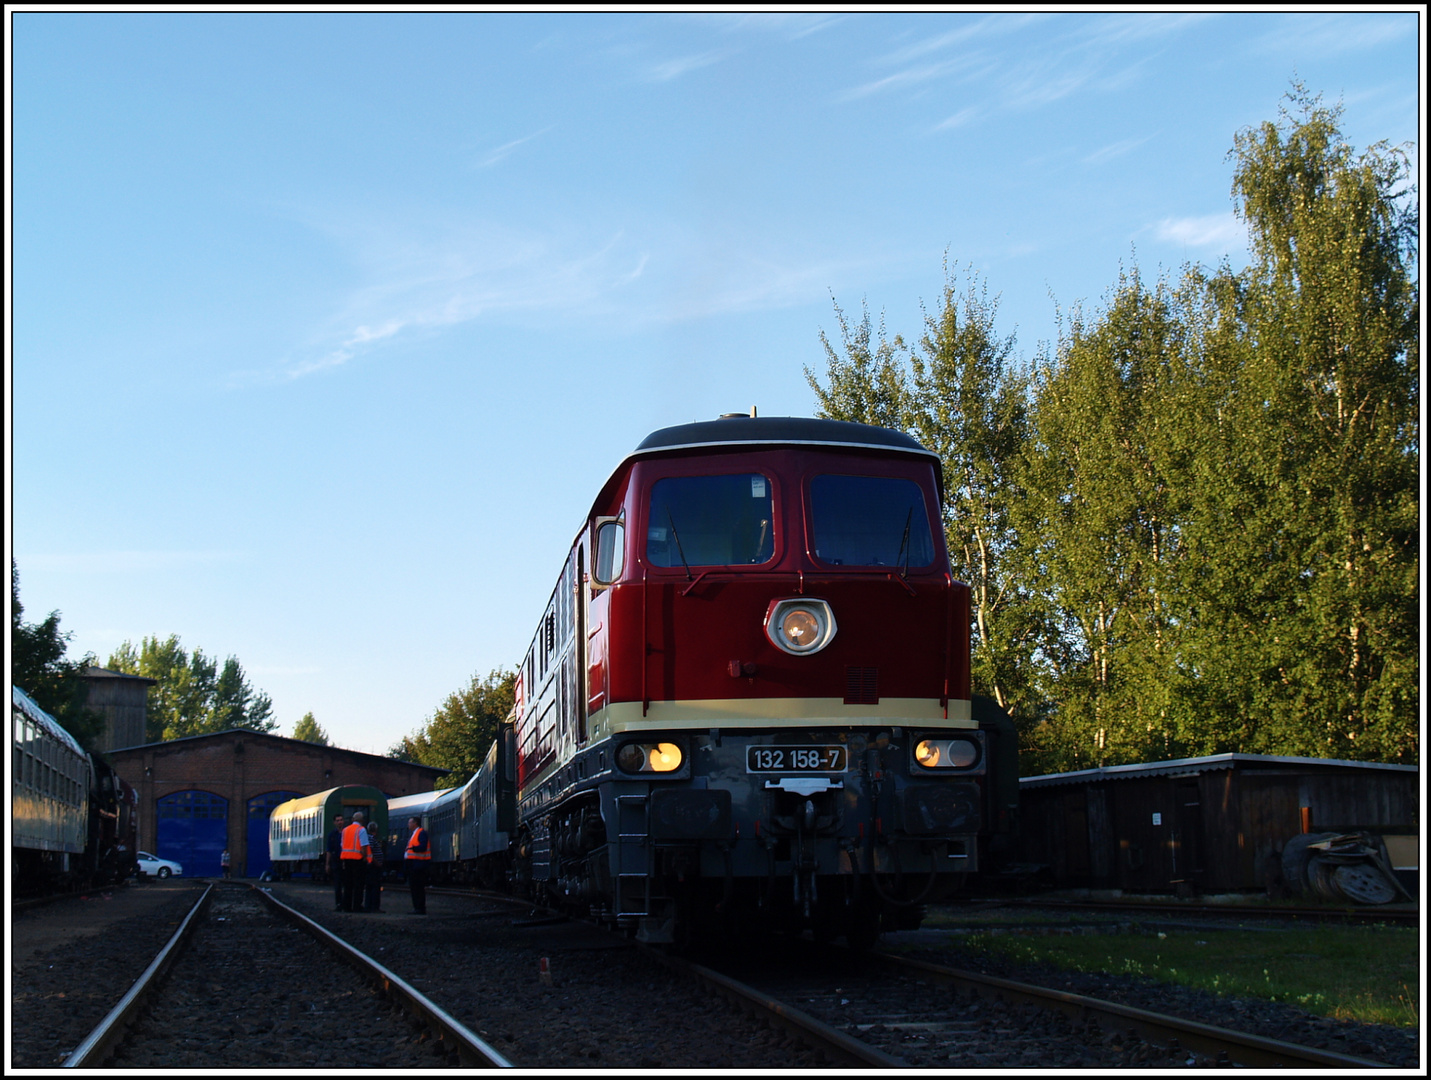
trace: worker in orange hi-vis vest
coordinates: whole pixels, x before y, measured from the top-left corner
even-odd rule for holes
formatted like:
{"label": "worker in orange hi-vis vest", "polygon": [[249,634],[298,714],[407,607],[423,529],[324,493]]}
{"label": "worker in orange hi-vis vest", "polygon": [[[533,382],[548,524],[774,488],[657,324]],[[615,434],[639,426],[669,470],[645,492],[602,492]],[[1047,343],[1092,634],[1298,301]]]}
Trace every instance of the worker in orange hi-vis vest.
{"label": "worker in orange hi-vis vest", "polygon": [[420,820],[416,817],[409,817],[408,824],[410,834],[404,854],[404,866],[409,882],[414,914],[425,915],[425,892],[427,869],[431,856],[429,833],[420,827]]}
{"label": "worker in orange hi-vis vest", "polygon": [[363,897],[367,866],[372,859],[368,835],[363,825],[364,815],[362,811],[355,811],[351,816],[353,821],[343,830],[340,857],[340,868],[343,886],[343,910],[347,912],[361,911],[363,905]]}

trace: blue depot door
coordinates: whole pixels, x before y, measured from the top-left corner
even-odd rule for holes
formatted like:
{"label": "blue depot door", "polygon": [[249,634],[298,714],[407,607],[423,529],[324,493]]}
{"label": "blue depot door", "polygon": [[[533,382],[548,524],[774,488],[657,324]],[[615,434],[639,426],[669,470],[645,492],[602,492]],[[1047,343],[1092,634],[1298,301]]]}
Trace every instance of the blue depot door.
{"label": "blue depot door", "polygon": [[259,877],[271,867],[269,852],[269,821],[273,809],[285,802],[301,796],[300,792],[279,791],[267,793],[249,800],[247,808],[247,843],[246,860],[234,867],[234,876]]}
{"label": "blue depot door", "polygon": [[221,876],[221,855],[226,845],[228,801],[219,796],[196,789],[174,793],[157,800],[157,849],[153,854],[181,863],[185,878]]}

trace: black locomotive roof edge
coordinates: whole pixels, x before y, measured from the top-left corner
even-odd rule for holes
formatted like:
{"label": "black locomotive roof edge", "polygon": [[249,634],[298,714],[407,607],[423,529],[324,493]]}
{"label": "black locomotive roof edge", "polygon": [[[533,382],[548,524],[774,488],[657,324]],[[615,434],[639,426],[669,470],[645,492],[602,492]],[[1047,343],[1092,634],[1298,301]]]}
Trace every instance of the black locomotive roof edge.
{"label": "black locomotive roof edge", "polygon": [[936,454],[905,433],[882,427],[846,421],[803,417],[755,417],[737,416],[662,428],[648,435],[630,456],[724,445],[820,445],[843,446],[912,453],[938,458]]}

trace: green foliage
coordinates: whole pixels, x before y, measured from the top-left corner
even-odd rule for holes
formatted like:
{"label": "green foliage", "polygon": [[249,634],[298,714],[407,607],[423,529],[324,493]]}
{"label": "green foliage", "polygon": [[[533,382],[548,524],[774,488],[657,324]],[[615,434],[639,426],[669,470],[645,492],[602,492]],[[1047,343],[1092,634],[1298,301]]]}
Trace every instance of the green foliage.
{"label": "green foliage", "polygon": [[299,740],[322,745],[330,745],[329,737],[325,730],[317,723],[312,712],[306,712],[295,726],[292,738]]}
{"label": "green foliage", "polygon": [[1236,135],[1232,190],[1255,256],[1247,271],[1186,269],[1178,282],[1144,283],[1136,267],[1124,271],[1100,311],[1073,314],[1054,349],[1026,370],[1014,360],[1014,339],[993,332],[997,304],[975,277],[963,288],[946,263],[942,301],[913,347],[864,318],[853,327],[837,305],[841,349],[821,335],[828,363],[824,385],[806,368],[822,416],[902,428],[939,453],[944,463],[944,522],[953,570],[972,588],[973,687],[1003,703],[1020,727],[1023,768],[1037,772],[1234,751],[1415,763],[1419,755],[1419,309],[1415,239],[1419,217],[1405,152],[1379,144],[1358,156],[1341,137],[1338,114],[1295,85],[1281,120]]}
{"label": "green foliage", "polygon": [[1340,116],[1296,85],[1289,100],[1301,113],[1237,136],[1233,193],[1248,227],[1256,260],[1245,276],[1241,302],[1245,332],[1241,394],[1233,400],[1249,437],[1241,450],[1239,476],[1263,511],[1252,518],[1237,552],[1244,563],[1270,562],[1278,573],[1265,584],[1267,633],[1245,635],[1266,674],[1256,702],[1289,752],[1410,763],[1417,756],[1419,565],[1419,288],[1414,276],[1419,207],[1409,189],[1406,153],[1379,143],[1357,156],[1336,127]]}
{"label": "green foliage", "polygon": [[162,641],[156,637],[145,637],[138,648],[126,639],[109,658],[106,667],[126,674],[141,675],[158,681],[148,691],[146,741],[164,741],[238,728],[264,732],[275,731],[278,725],[272,717],[271,699],[265,692],[254,692],[237,658],[230,656],[220,668],[215,658],[207,657],[198,647],[189,655],[175,634]]}
{"label": "green foliage", "polygon": [[20,600],[18,570],[12,558],[12,595],[11,676],[13,684],[21,688],[84,747],[91,748],[104,732],[104,717],[86,707],[88,688],[83,676],[83,669],[96,661],[92,654],[87,654],[78,661],[65,660],[71,633],[60,631],[60,612],[53,611],[39,624],[30,624],[23,621],[23,607]]}
{"label": "green foliage", "polygon": [[901,430],[906,427],[906,398],[909,391],[905,360],[900,355],[905,346],[901,338],[888,341],[881,316],[877,343],[872,347],[873,328],[867,306],[862,305],[862,320],[852,328],[843,310],[835,303],[835,315],[840,327],[843,355],[834,348],[822,330],[820,337],[827,359],[828,388],[821,386],[815,373],[806,366],[805,375],[820,404],[819,415],[825,418],[870,424]]}
{"label": "green foliage", "polygon": [[1057,355],[1037,373],[1029,442],[1024,448],[1023,491],[1013,510],[1037,585],[1056,613],[1056,636],[1043,642],[1043,653],[1058,673],[1058,752],[1047,764],[1063,768],[1180,755],[1188,748],[1177,736],[1170,677],[1178,643],[1177,581],[1186,496],[1177,480],[1184,471],[1190,420],[1184,409],[1191,382],[1177,297],[1163,282],[1148,290],[1135,271],[1123,275],[1104,314],[1090,325],[1076,315]]}
{"label": "green foliage", "polygon": [[439,788],[457,787],[466,783],[481,765],[496,735],[499,723],[507,717],[513,707],[516,672],[496,669],[480,680],[475,674],[466,688],[449,695],[422,729],[404,738],[388,751],[388,757],[449,770],[449,774],[436,782]]}
{"label": "green foliage", "polygon": [[1059,935],[1055,936],[972,934],[961,948],[976,957],[993,953],[1022,963],[1050,964],[1067,970],[1135,975],[1161,982],[1198,988],[1215,994],[1285,1002],[1316,1014],[1355,1022],[1414,1027],[1419,1023],[1419,946],[1417,929],[1382,926],[1327,926],[1308,936],[1307,930],[1194,930],[1152,934]]}

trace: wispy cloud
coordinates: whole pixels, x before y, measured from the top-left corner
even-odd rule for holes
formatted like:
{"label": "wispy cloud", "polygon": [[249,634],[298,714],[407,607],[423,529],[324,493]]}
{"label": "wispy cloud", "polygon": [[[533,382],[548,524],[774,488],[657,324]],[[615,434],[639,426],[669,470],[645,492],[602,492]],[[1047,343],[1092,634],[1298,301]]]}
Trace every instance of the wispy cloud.
{"label": "wispy cloud", "polygon": [[[836,101],[850,102],[878,94],[902,92],[925,94],[940,83],[973,87],[977,100],[969,102],[970,94],[961,92],[967,106],[927,130],[938,132],[1004,112],[1035,110],[1080,94],[1103,93],[1124,88],[1145,76],[1150,60],[1147,42],[1174,36],[1208,15],[1145,15],[1066,20],[1049,13],[991,14],[940,34],[895,49],[870,62],[873,68],[894,68],[838,93]],[[995,40],[1029,29],[1035,23],[1044,29],[1038,36],[1023,33],[1011,42]]]}
{"label": "wispy cloud", "polygon": [[1246,233],[1244,225],[1231,211],[1223,213],[1205,216],[1161,219],[1153,228],[1154,236],[1161,241],[1201,248],[1229,248],[1246,244]]}
{"label": "wispy cloud", "polygon": [[1122,14],[1110,14],[1091,20],[1073,20],[1074,32],[1069,36],[1074,44],[1083,48],[1105,49],[1124,46],[1182,33],[1199,23],[1219,17],[1217,13],[1171,13],[1138,12]]}
{"label": "wispy cloud", "polygon": [[591,319],[615,326],[645,326],[730,312],[765,310],[822,300],[830,287],[842,287],[880,261],[876,256],[853,263],[840,252],[793,251],[771,236],[688,228],[660,218],[626,220],[600,236],[589,223],[545,223],[542,232],[485,220],[461,222],[446,214],[388,222],[364,210],[350,207],[339,219],[308,213],[306,221],[345,251],[360,280],[329,312],[315,317],[311,334],[265,367],[229,373],[228,388],[291,382],[340,370],[346,366],[479,320]]}
{"label": "wispy cloud", "polygon": [[981,108],[970,106],[959,110],[935,126],[933,130],[946,130],[963,126],[971,122],[981,115]]}
{"label": "wispy cloud", "polygon": [[869,262],[837,258],[817,258],[806,261],[754,256],[733,251],[725,253],[706,253],[704,271],[700,279],[682,282],[666,296],[660,306],[649,310],[647,317],[650,321],[704,318],[723,313],[766,310],[819,301],[827,298],[830,289],[869,272]]}
{"label": "wispy cloud", "polygon": [[837,96],[836,101],[848,102],[883,92],[924,83],[940,78],[957,70],[957,62],[953,60],[941,62],[910,67],[852,88]]}
{"label": "wispy cloud", "polygon": [[1085,156],[1082,160],[1084,164],[1098,164],[1124,156],[1147,142],[1153,137],[1150,135],[1139,138],[1133,138],[1121,140],[1102,147]]}
{"label": "wispy cloud", "polygon": [[550,125],[540,130],[502,145],[488,152],[477,164],[477,168],[482,169],[491,167],[502,161],[518,147],[543,135],[552,130],[555,125]]}
{"label": "wispy cloud", "polygon": [[689,72],[715,64],[724,59],[729,54],[724,50],[713,50],[702,53],[673,59],[655,65],[650,72],[650,77],[655,81],[664,82],[683,76]]}
{"label": "wispy cloud", "polygon": [[482,318],[509,313],[542,311],[581,312],[641,278],[649,254],[619,230],[603,236],[524,233],[490,222],[455,224],[451,220],[383,226],[358,213],[347,222],[309,221],[343,245],[365,278],[305,342],[272,367],[230,373],[229,386],[290,381],[336,369],[377,348]]}
{"label": "wispy cloud", "polygon": [[1029,23],[1047,17],[1043,15],[1029,14],[1021,16],[989,15],[965,26],[918,41],[875,59],[875,64],[902,65],[922,57],[957,45],[961,46],[972,40],[1007,34],[1026,27]]}
{"label": "wispy cloud", "polygon": [[754,32],[778,35],[788,40],[796,40],[830,28],[847,19],[848,15],[813,12],[710,12],[688,13],[683,18],[706,29],[715,26],[725,33]]}
{"label": "wispy cloud", "polygon": [[1255,53],[1296,56],[1301,63],[1315,57],[1333,56],[1352,51],[1375,48],[1418,33],[1419,18],[1415,10],[1402,12],[1326,13],[1305,12],[1277,19],[1275,26],[1249,43]]}

